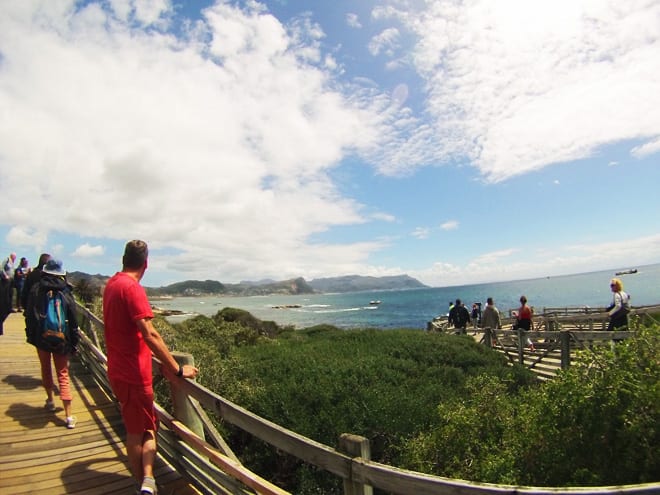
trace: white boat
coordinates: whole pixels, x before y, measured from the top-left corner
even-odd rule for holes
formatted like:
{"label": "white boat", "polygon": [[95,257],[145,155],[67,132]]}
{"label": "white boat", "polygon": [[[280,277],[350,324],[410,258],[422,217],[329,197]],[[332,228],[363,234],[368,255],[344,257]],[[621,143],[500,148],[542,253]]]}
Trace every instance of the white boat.
{"label": "white boat", "polygon": [[368,303],[371,305],[380,305],[381,303],[381,301],[379,300],[373,300]]}

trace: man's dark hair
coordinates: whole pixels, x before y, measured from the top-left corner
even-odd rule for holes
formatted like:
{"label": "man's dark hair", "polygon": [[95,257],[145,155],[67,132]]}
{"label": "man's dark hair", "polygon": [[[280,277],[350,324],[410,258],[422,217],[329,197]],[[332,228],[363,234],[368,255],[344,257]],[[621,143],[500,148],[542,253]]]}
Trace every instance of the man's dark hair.
{"label": "man's dark hair", "polygon": [[42,253],[39,258],[36,268],[40,270],[51,258],[51,255],[47,253]]}
{"label": "man's dark hair", "polygon": [[139,240],[133,240],[126,243],[124,254],[122,259],[123,267],[129,269],[141,269],[148,257],[148,247],[145,241]]}

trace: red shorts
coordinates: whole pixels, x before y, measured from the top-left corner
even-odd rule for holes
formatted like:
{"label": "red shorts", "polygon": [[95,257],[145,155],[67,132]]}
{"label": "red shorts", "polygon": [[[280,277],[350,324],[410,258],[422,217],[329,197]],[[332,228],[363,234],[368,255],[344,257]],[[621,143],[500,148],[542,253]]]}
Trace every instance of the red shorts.
{"label": "red shorts", "polygon": [[153,389],[151,385],[146,386],[134,385],[121,381],[111,380],[111,386],[121,406],[121,412],[125,428],[128,434],[143,434],[146,430],[156,431],[158,428],[158,419],[153,405],[154,397]]}

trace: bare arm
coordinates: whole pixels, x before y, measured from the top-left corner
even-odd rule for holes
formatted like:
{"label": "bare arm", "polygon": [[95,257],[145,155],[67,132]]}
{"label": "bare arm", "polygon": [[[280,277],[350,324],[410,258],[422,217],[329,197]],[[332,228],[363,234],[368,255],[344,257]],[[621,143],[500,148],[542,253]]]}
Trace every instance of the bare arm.
{"label": "bare arm", "polygon": [[[170,380],[177,376],[179,369],[179,365],[173,357],[159,333],[154,327],[150,318],[145,318],[136,321],[137,325],[141,332],[145,342],[157,359],[161,361],[164,374]],[[193,378],[197,375],[198,370],[195,366],[185,365],[182,368],[184,378]]]}

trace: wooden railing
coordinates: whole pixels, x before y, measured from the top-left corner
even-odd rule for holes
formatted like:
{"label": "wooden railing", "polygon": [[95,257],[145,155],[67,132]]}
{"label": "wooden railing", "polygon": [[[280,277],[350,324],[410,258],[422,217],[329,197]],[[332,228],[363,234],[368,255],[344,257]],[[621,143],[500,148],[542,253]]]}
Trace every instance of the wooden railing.
{"label": "wooden railing", "polygon": [[[552,379],[558,369],[568,369],[577,350],[590,351],[599,346],[606,345],[632,337],[642,324],[658,323],[657,317],[660,313],[660,305],[634,307],[629,315],[629,325],[627,330],[607,331],[608,323],[607,313],[601,308],[544,308],[544,313],[535,316],[533,331],[511,330],[512,319],[503,320],[503,329],[483,328],[481,342],[505,355],[511,363],[518,363],[532,370],[542,379]],[[531,339],[535,348],[533,352],[527,347],[527,339]]]}
{"label": "wooden railing", "polygon": [[[522,493],[533,495],[606,495],[610,494],[643,495],[660,494],[660,483],[609,487],[550,488],[528,487],[474,483],[428,475],[401,469],[371,461],[368,440],[359,436],[346,434],[341,436],[336,449],[312,440],[258,416],[191,380],[179,380],[172,390],[174,409],[172,415],[158,405],[157,410],[164,427],[159,432],[159,453],[169,462],[188,475],[200,492],[210,494],[247,493],[246,488],[260,494],[283,494],[288,493],[248,470],[228,449],[209,421],[205,420],[205,411],[247,432],[277,449],[342,478],[345,495],[370,495],[375,487],[392,494],[411,495],[514,495]],[[94,373],[98,382],[111,394],[106,372],[106,361],[98,331],[103,329],[103,322],[85,308],[80,306],[83,317],[82,336],[79,355],[84,364]],[[203,432],[195,432],[199,425],[184,424],[181,416],[191,413],[179,411],[189,405],[203,426]],[[160,370],[156,360],[155,372]]]}

